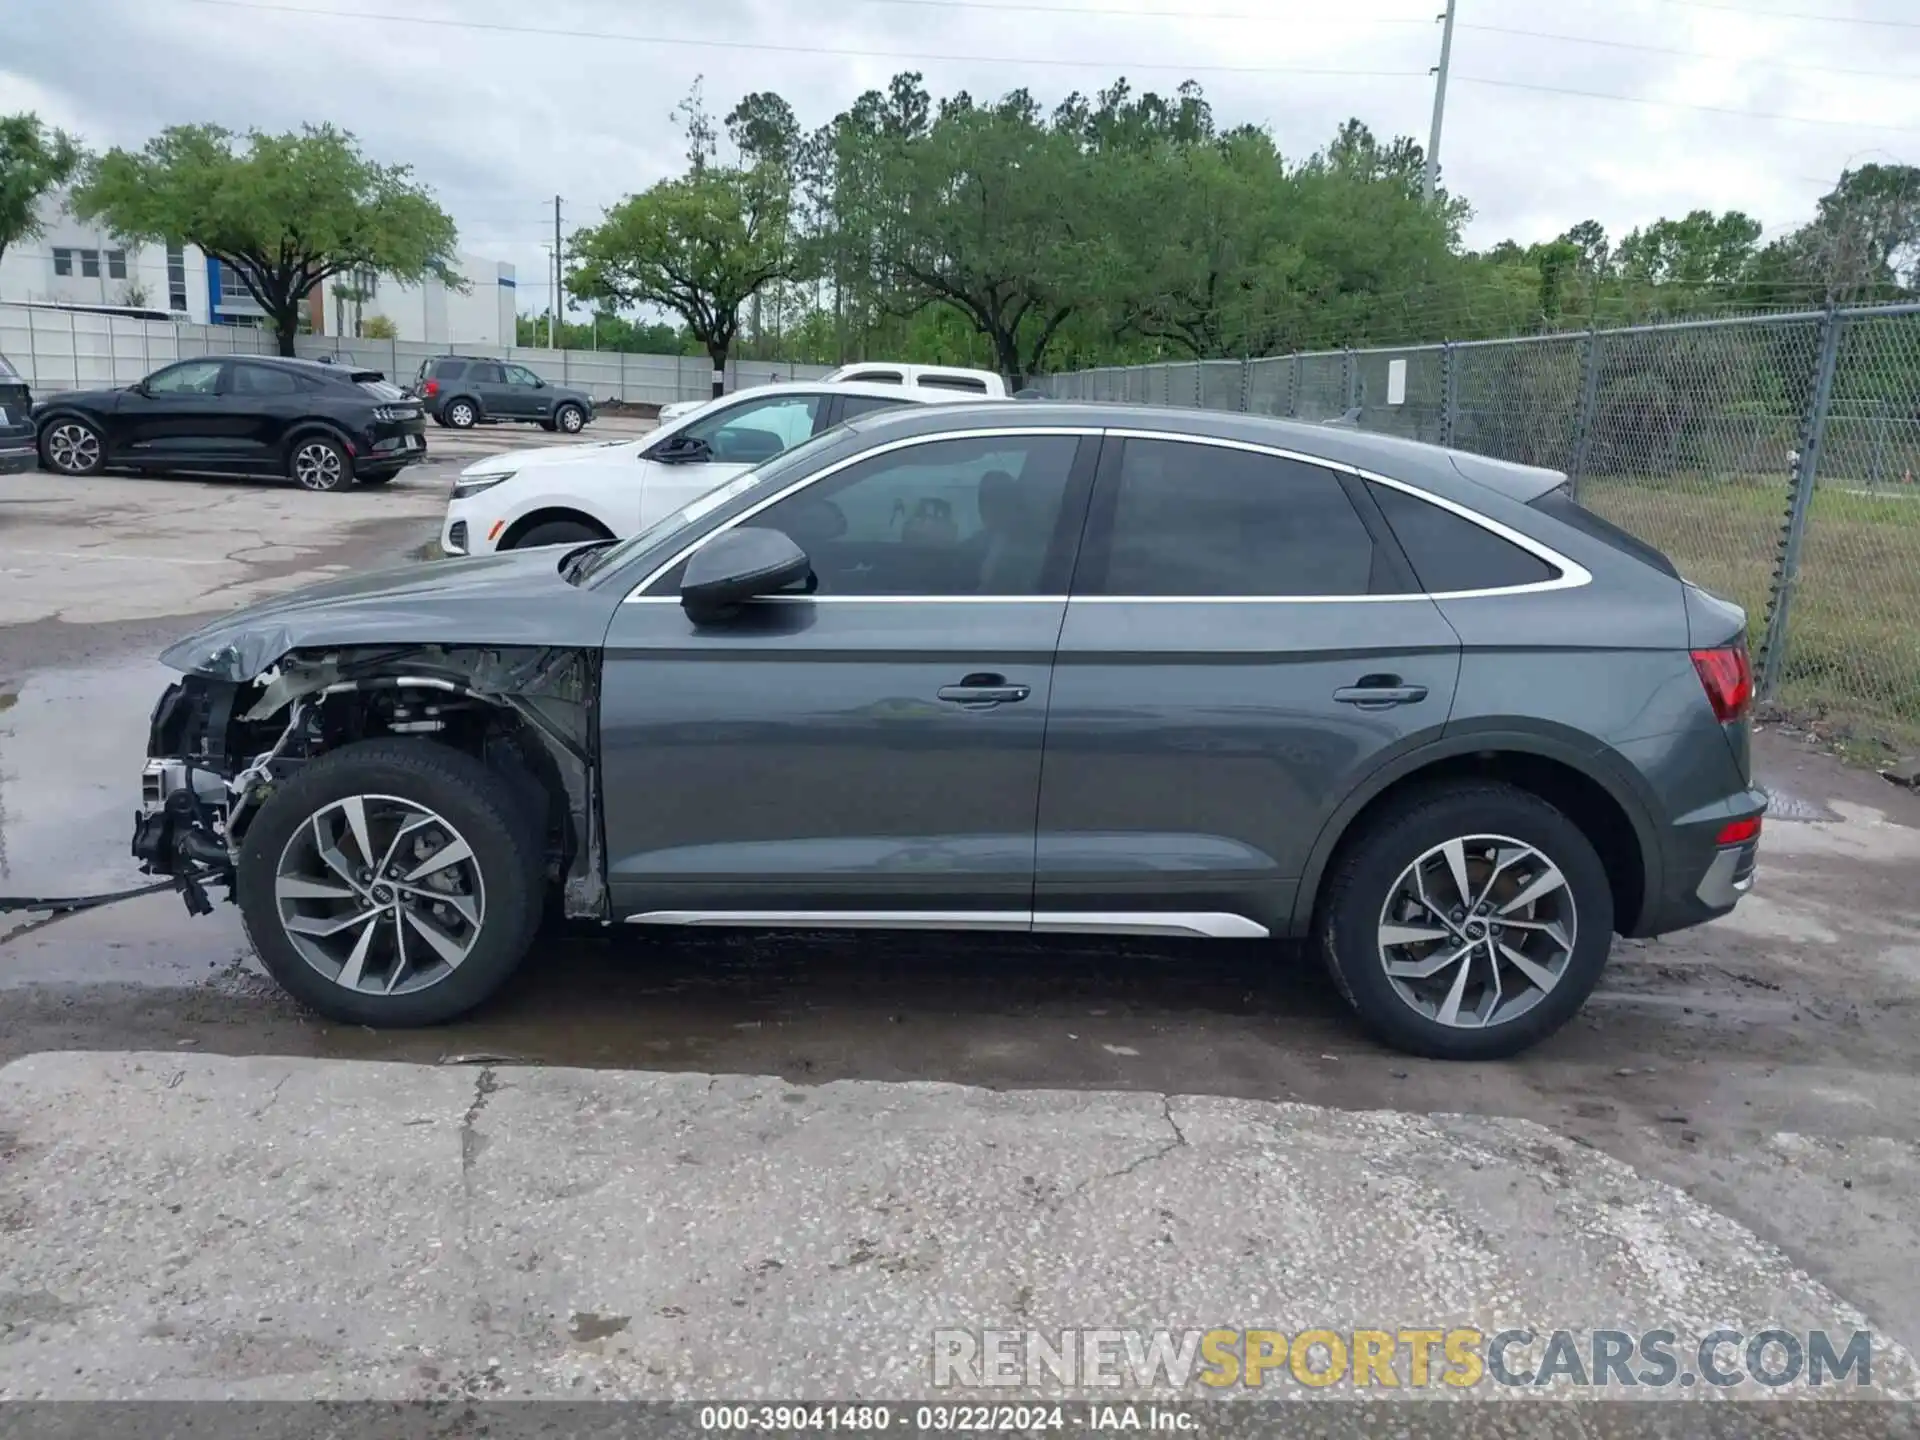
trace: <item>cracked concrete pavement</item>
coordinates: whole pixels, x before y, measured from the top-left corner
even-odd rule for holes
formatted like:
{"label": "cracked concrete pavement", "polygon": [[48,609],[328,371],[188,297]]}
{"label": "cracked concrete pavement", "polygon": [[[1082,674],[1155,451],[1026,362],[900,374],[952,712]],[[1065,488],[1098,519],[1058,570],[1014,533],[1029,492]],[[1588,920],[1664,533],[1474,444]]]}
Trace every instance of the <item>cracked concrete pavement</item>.
{"label": "cracked concrete pavement", "polygon": [[[1210,1096],[843,1081],[801,1088],[773,1078],[486,1066],[477,1069],[138,1053],[36,1055],[0,1069],[1,1199],[9,1261],[0,1289],[0,1396],[75,1399],[539,1397],[903,1400],[931,1395],[938,1332],[1113,1327],[1328,1329],[1383,1327],[1673,1328],[1687,1346],[1726,1322],[1849,1335],[1868,1318],[1736,1222],[1596,1151],[1524,1120],[1326,1108]],[[1906,1399],[1920,1382],[1908,1351],[1881,1340],[1866,1394]],[[1029,1393],[1103,1399],[1177,1394],[1163,1372],[1114,1388],[1046,1380]],[[953,1399],[1000,1395],[960,1373]]]}

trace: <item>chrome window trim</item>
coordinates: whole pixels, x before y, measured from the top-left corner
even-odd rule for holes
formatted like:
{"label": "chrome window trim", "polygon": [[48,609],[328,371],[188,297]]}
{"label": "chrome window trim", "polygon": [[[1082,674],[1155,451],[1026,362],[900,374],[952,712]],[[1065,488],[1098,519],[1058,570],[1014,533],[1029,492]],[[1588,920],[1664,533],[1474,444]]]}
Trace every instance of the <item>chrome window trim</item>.
{"label": "chrome window trim", "polygon": [[1229,438],[1142,429],[1037,425],[941,432],[908,437],[863,451],[799,479],[690,543],[653,571],[629,592],[623,603],[680,603],[677,596],[647,596],[643,592],[704,544],[779,501],[854,464],[913,446],[954,440],[1044,436],[1097,436],[1203,445],[1284,459],[1382,484],[1451,513],[1522,549],[1560,572],[1555,579],[1515,586],[1436,592],[1410,592],[1386,595],[1308,596],[1123,596],[1119,595],[1027,596],[801,596],[767,598],[819,603],[1057,603],[1064,598],[1071,604],[1317,604],[1398,603],[1520,596],[1580,588],[1592,582],[1591,572],[1560,552],[1488,516],[1408,482],[1352,464],[1280,446]]}
{"label": "chrome window trim", "polygon": [[[1103,432],[1100,426],[1062,426],[1030,425],[976,429],[915,435],[864,450],[799,479],[719,525],[686,546],[645,577],[628,595],[623,603],[652,598],[665,598],[679,604],[678,597],[645,597],[643,592],[702,546],[774,504],[857,463],[919,445],[955,440],[1002,438],[1032,436],[1097,436]],[[1023,599],[1031,597],[972,597],[978,599]],[[883,597],[897,599],[930,599],[935,597]],[[866,599],[872,597],[839,597],[843,599]]]}
{"label": "chrome window trim", "polygon": [[1075,597],[1076,602],[1082,599],[1134,603],[1171,599],[1237,603],[1249,601],[1312,603],[1426,599],[1443,600],[1534,594],[1577,588],[1591,583],[1591,572],[1558,551],[1475,510],[1397,478],[1368,470],[1353,464],[1279,446],[1228,438],[1139,429],[1111,428],[1104,432],[1110,437],[1207,445],[1286,459],[1382,484],[1449,512],[1492,533],[1562,572],[1553,580],[1505,587],[1381,596],[1141,597]]}

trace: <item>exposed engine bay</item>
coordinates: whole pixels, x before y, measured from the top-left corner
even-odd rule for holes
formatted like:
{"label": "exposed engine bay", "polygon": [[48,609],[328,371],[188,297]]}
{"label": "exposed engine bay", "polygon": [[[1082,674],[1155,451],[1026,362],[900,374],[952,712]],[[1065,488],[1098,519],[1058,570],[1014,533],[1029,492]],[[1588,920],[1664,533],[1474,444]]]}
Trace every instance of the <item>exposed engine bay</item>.
{"label": "exposed engine bay", "polygon": [[500,774],[545,842],[545,872],[568,918],[604,919],[606,902],[595,745],[599,686],[599,653],[573,648],[406,645],[293,650],[248,679],[191,672],[167,689],[154,709],[131,850],[149,875],[175,877],[192,913],[209,911],[206,885],[224,886],[231,901],[247,824],[274,791],[304,764],[353,741],[389,736],[424,736],[462,750]]}

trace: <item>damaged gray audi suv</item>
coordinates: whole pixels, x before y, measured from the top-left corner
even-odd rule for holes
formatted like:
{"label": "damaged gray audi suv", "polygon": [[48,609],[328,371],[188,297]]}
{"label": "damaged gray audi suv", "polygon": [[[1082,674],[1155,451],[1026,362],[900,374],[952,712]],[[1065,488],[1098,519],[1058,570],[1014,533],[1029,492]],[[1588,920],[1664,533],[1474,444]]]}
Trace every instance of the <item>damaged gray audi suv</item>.
{"label": "damaged gray audi suv", "polygon": [[226,886],[266,967],[288,991],[328,1017],[382,1027],[441,1023],[477,1006],[526,958],[548,914],[648,931],[707,925],[1309,939],[1361,1021],[1387,1043],[1428,1056],[1510,1055],[1561,1027],[1594,987],[1615,935],[1652,936],[1725,914],[1751,885],[1765,796],[1751,784],[1745,615],[1683,580],[1665,557],[1575,504],[1562,474],[1377,436],[1243,415],[1010,401],[894,410],[830,429],[624,541],[521,550],[336,581],[218,620],[163,655],[183,675],[155,707],[134,853],[204,908],[206,885]]}

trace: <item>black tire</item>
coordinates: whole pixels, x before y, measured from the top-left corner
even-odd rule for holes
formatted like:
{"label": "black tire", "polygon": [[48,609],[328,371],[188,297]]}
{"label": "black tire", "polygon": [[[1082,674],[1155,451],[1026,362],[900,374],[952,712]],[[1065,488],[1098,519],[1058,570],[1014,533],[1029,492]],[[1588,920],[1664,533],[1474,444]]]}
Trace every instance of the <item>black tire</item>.
{"label": "black tire", "polygon": [[[1398,1050],[1435,1059],[1488,1060],[1516,1055],[1556,1031],[1575,1014],[1591,992],[1609,956],[1613,929],[1613,898],[1606,871],[1590,840],[1566,815],[1537,796],[1506,784],[1470,781],[1418,793],[1376,817],[1337,856],[1317,907],[1314,942],[1343,997],[1372,1035]],[[1576,919],[1572,946],[1557,981],[1528,1009],[1509,1020],[1481,1028],[1446,1024],[1414,1007],[1390,979],[1380,944],[1382,912],[1403,873],[1421,857],[1449,841],[1466,836],[1501,836],[1538,850],[1564,877]]]}
{"label": "black tire", "polygon": [[553,423],[562,433],[577,434],[584,428],[586,422],[584,410],[578,405],[571,402],[564,402],[555,408]]}
{"label": "black tire", "polygon": [[536,422],[542,429],[550,433],[556,432],[558,427],[555,421],[549,418],[540,420]]}
{"label": "black tire", "polygon": [[448,428],[447,421],[436,413],[431,416],[433,423],[440,428]]}
{"label": "black tire", "polygon": [[[266,800],[245,833],[237,871],[238,899],[246,929],[266,969],[294,998],[332,1020],[375,1027],[427,1026],[453,1020],[491,997],[523,960],[537,932],[545,907],[541,849],[536,828],[503,776],[468,755],[428,740],[378,739],[349,744],[304,766]],[[287,934],[276,892],[278,866],[291,838],[331,804],[356,796],[388,796],[422,806],[443,816],[469,845],[485,891],[479,931],[464,959],[428,987],[389,995],[345,988],[308,961]]]}
{"label": "black tire", "polygon": [[482,419],[478,403],[466,397],[454,397],[442,409],[439,417],[444,425],[457,429],[471,429]]}
{"label": "black tire", "polygon": [[339,442],[326,435],[312,433],[296,437],[288,449],[287,476],[304,489],[325,493],[337,493],[350,489],[355,477],[353,459]]}
{"label": "black tire", "polygon": [[516,538],[511,546],[501,547],[514,549],[567,544],[583,544],[609,538],[604,530],[580,522],[560,520],[538,524]]}
{"label": "black tire", "polygon": [[391,482],[400,474],[400,470],[396,468],[373,471],[361,471],[356,476],[357,482],[364,485],[381,485]]}
{"label": "black tire", "polygon": [[42,467],[55,473],[76,477],[97,474],[105,465],[105,441],[99,429],[90,423],[75,416],[64,415],[48,420],[39,433],[39,454]]}

